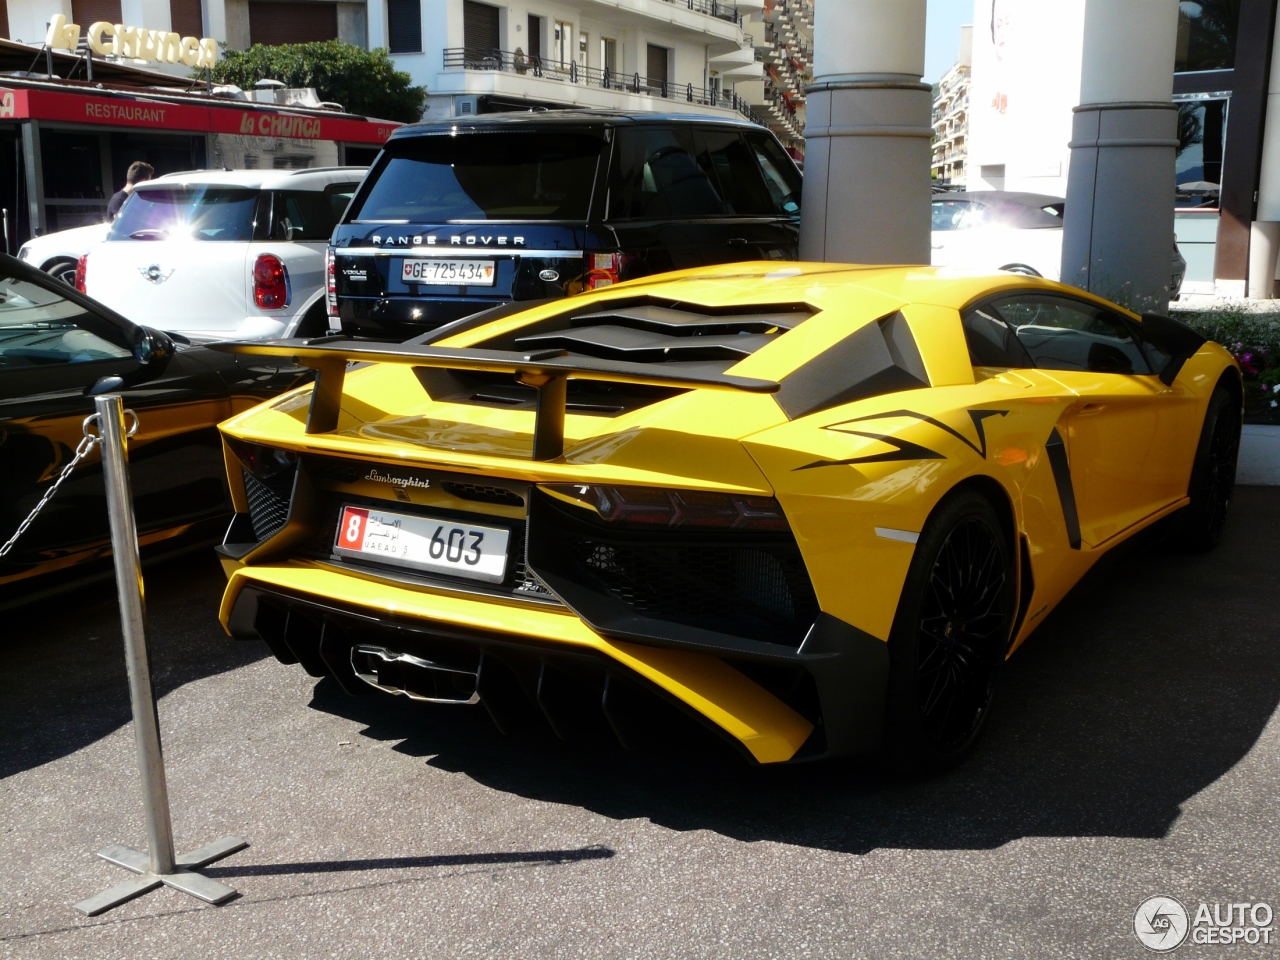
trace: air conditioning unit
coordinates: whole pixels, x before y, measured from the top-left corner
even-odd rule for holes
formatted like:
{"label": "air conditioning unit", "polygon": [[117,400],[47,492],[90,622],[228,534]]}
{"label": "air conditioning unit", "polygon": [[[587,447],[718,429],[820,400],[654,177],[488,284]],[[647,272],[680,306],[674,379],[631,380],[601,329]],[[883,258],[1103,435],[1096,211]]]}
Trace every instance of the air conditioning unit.
{"label": "air conditioning unit", "polygon": [[455,97],[454,103],[456,116],[471,116],[479,113],[479,105],[477,96],[461,96]]}

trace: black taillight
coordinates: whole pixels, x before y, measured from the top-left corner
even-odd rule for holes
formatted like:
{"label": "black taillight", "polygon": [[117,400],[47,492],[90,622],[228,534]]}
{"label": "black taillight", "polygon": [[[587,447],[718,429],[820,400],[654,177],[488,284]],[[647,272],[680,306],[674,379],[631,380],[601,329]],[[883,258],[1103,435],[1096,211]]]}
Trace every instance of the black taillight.
{"label": "black taillight", "polygon": [[225,437],[227,444],[247,472],[256,479],[274,489],[286,492],[291,488],[293,476],[297,466],[297,454],[292,451],[229,437]]}
{"label": "black taillight", "polygon": [[789,527],[781,507],[775,499],[761,496],[646,487],[587,484],[545,484],[541,487],[548,492],[570,499],[592,509],[606,522],[623,526],[685,528],[711,528],[753,531],[787,531]]}

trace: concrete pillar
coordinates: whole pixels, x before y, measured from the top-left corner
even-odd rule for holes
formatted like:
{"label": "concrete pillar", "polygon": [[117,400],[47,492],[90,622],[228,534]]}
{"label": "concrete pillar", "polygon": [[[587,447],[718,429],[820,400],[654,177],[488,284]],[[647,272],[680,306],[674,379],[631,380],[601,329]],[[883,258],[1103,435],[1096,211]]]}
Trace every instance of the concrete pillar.
{"label": "concrete pillar", "polygon": [[1080,106],[1075,107],[1062,254],[1062,280],[1116,301],[1137,311],[1167,309],[1172,268],[1178,111],[1171,101],[1178,14],[1177,4],[1162,0],[1086,0]]}
{"label": "concrete pillar", "polygon": [[930,192],[931,88],[923,82],[925,38],[925,0],[826,0],[815,5],[815,81],[808,86],[805,190],[801,220],[800,255],[804,261],[928,264],[930,257]]}
{"label": "concrete pillar", "polygon": [[1277,256],[1280,251],[1280,18],[1277,19],[1272,51],[1263,136],[1262,155],[1257,202],[1257,220],[1251,226],[1248,290],[1249,297],[1273,298],[1275,294],[1275,279],[1277,271]]}

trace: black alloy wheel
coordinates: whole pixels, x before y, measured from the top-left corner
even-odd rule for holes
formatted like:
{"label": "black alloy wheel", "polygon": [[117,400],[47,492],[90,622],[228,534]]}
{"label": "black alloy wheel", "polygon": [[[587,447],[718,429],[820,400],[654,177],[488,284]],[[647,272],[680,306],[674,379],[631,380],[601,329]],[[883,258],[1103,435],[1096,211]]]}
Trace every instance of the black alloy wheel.
{"label": "black alloy wheel", "polygon": [[65,283],[70,286],[74,287],[77,268],[77,262],[62,260],[50,265],[46,270],[50,276]]}
{"label": "black alloy wheel", "polygon": [[890,641],[891,664],[887,742],[897,764],[916,771],[942,770],[959,761],[976,740],[989,712],[995,682],[1008,649],[1014,610],[1015,585],[1008,538],[990,502],[978,493],[966,490],[953,495],[938,506],[918,541]]}
{"label": "black alloy wheel", "polygon": [[1207,550],[1217,545],[1222,536],[1234,487],[1242,425],[1240,403],[1229,390],[1219,386],[1210,399],[1193,467],[1189,490],[1190,504],[1181,512],[1178,540],[1191,550]]}

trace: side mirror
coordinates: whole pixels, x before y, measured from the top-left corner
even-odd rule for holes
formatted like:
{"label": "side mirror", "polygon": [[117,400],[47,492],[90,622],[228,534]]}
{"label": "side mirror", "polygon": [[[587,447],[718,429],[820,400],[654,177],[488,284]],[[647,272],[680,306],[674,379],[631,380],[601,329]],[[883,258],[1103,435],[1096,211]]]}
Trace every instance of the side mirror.
{"label": "side mirror", "polygon": [[1166,386],[1171,385],[1187,360],[1197,352],[1207,339],[1186,324],[1161,314],[1146,313],[1142,316],[1141,339],[1169,357],[1158,377]]}
{"label": "side mirror", "polygon": [[174,342],[166,333],[146,327],[138,327],[133,347],[133,354],[136,361],[149,372],[159,372],[165,367],[175,352]]}

